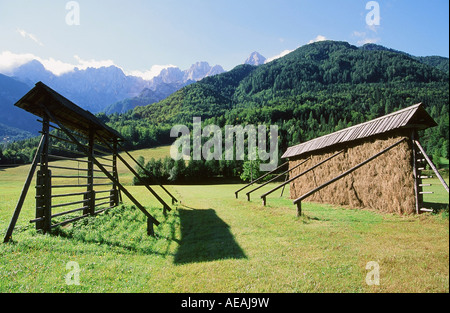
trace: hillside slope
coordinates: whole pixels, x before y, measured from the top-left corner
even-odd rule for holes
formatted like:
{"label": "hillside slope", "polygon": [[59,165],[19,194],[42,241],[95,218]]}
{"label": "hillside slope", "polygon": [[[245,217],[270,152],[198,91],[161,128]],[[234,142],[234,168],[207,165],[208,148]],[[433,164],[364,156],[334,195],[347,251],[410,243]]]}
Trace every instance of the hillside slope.
{"label": "hillside slope", "polygon": [[10,141],[23,139],[31,136],[32,134],[37,132],[39,125],[35,117],[29,113],[21,109],[14,106],[14,103],[18,101],[29,89],[27,85],[23,83],[4,75],[0,74],[0,143]]}
{"label": "hillside slope", "polygon": [[[165,125],[184,124],[189,123],[195,115],[206,118],[219,125],[242,123],[262,123],[279,125],[281,136],[281,150],[289,145],[296,144],[327,133],[389,113],[393,111],[422,101],[440,126],[427,132],[427,144],[431,154],[448,156],[448,122],[449,74],[404,53],[389,49],[369,49],[365,47],[358,48],[345,42],[323,41],[304,46],[283,57],[259,66],[241,65],[226,73],[206,78],[194,84],[183,88],[162,101],[146,106],[136,108],[132,114],[137,124]],[[121,118],[110,121],[112,126],[121,124],[125,119],[129,119],[131,115],[125,115]]]}

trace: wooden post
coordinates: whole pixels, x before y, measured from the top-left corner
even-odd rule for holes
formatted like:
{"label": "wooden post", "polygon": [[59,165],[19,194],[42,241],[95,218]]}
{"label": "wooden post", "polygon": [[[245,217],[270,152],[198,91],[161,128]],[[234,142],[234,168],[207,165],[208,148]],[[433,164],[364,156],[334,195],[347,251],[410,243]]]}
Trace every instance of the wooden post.
{"label": "wooden post", "polygon": [[[285,189],[286,184],[285,186],[284,184],[281,192],[280,197],[281,198],[282,197]],[[289,178],[289,174],[290,173],[286,174],[285,183]]]}
{"label": "wooden post", "polygon": [[153,223],[149,217],[147,220],[147,235],[152,236],[156,235],[154,233]]}
{"label": "wooden post", "polygon": [[416,146],[414,142],[417,134],[416,130],[412,130],[411,137],[412,150],[413,174],[414,183],[415,201],[415,208],[416,214],[420,214],[420,207],[422,203],[423,197],[420,193],[421,189],[420,184],[420,174],[417,165],[417,151]]}
{"label": "wooden post", "polygon": [[302,214],[301,201],[297,202],[297,217],[300,217]]}
{"label": "wooden post", "polygon": [[[43,178],[44,176],[40,170],[37,171],[36,184],[36,204],[35,215],[36,219],[44,218],[45,194],[44,190],[45,186],[44,180]],[[35,226],[36,230],[41,230],[44,228],[43,224],[43,220],[41,219],[40,221],[36,222]]]}
{"label": "wooden post", "polygon": [[116,206],[117,206],[119,201],[118,200],[118,195],[117,190],[114,190],[114,189],[110,191],[110,201],[113,201],[110,204],[111,207]]}
{"label": "wooden post", "polygon": [[33,161],[23,188],[19,200],[17,204],[8,228],[4,238],[4,243],[7,243],[12,238],[12,234],[19,216],[25,199],[27,194],[34,175],[41,152],[43,147],[43,143],[48,134],[43,134],[42,136],[35,155]]}
{"label": "wooden post", "polygon": [[36,211],[35,218],[43,218],[42,220],[36,223],[36,230],[43,230],[43,233],[50,232],[51,226],[51,173],[48,167],[49,129],[49,117],[45,116],[43,119],[43,124],[42,133],[46,134],[41,152],[40,159],[40,168],[37,174],[36,199]]}
{"label": "wooden post", "polygon": [[[118,182],[119,180],[117,165],[117,153],[118,146],[117,139],[115,139],[113,143],[113,176],[115,177]],[[117,186],[118,185],[114,183],[113,187],[115,195],[114,201],[114,206],[117,206],[119,203],[119,201],[122,202],[122,197],[120,191]]]}
{"label": "wooden post", "polygon": [[87,183],[88,187],[87,188],[87,192],[88,192],[86,196],[90,199],[88,202],[88,208],[83,211],[83,215],[87,214],[94,215],[95,209],[95,193],[93,183],[94,185],[94,165],[93,161],[94,149],[94,138],[95,134],[93,129],[90,128],[88,138],[88,155],[89,153],[88,160]]}

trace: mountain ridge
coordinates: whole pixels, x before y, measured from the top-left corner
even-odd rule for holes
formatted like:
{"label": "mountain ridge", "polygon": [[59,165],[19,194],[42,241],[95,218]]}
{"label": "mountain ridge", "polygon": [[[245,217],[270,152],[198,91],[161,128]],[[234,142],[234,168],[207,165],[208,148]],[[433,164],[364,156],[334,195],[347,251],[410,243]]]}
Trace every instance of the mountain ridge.
{"label": "mountain ridge", "polygon": [[[10,111],[17,97],[22,96],[33,86],[35,82],[41,80],[74,102],[88,110],[84,105],[88,100],[94,103],[101,101],[109,102],[108,108],[89,110],[95,113],[102,111],[108,114],[124,112],[156,103],[155,108],[170,103],[179,108],[183,105],[190,106],[189,101],[179,95],[173,95],[178,91],[194,83],[203,84],[184,91],[184,95],[198,91],[221,114],[230,108],[245,103],[255,106],[262,106],[271,101],[266,95],[272,93],[276,99],[296,94],[303,89],[317,90],[330,84],[392,83],[396,78],[396,82],[425,81],[424,73],[430,77],[438,74],[430,74],[434,68],[448,75],[448,58],[432,56],[428,57],[415,57],[403,52],[373,44],[357,47],[345,42],[327,41],[303,46],[283,57],[265,64],[256,65],[242,64],[227,72],[221,66],[211,66],[206,62],[196,62],[188,69],[183,71],[176,67],[165,68],[149,82],[135,76],[127,75],[119,68],[113,66],[96,69],[91,68],[84,70],[76,69],[61,82],[53,81],[54,74],[45,69],[39,61],[35,60],[16,69],[16,77],[3,76],[12,79],[14,83],[2,84],[3,99],[0,104],[4,106],[3,117],[0,121],[4,126],[0,128],[0,136],[6,134],[5,128],[9,126],[8,135],[13,128],[18,135],[22,130],[31,131],[36,129],[31,120],[25,123],[18,123],[11,119],[6,120],[5,116],[11,117]],[[397,61],[405,63],[398,68],[405,72],[402,79],[396,72],[396,64],[380,64],[394,57]],[[377,61],[366,67],[362,53],[370,53],[376,56]],[[16,84],[20,79],[22,92],[14,94],[14,88],[8,88],[8,84]],[[18,120],[28,120],[24,113],[20,110],[12,115]],[[206,116],[212,116],[214,112],[203,105],[199,113],[207,112]],[[82,90],[78,96],[64,88]],[[407,68],[412,59],[417,61],[411,69]],[[138,109],[134,112],[145,115],[145,109]],[[86,90],[95,89],[96,93],[92,96]],[[89,80],[82,77],[86,73],[92,76]],[[161,103],[172,94],[173,98]],[[201,103],[200,98],[192,102]],[[417,64],[431,66],[426,68]],[[163,115],[158,119],[166,120]],[[16,138],[22,138],[23,132]],[[352,66],[358,68],[356,72]],[[189,109],[183,113],[190,113]]]}
{"label": "mountain ridge", "polygon": [[[134,112],[145,118],[158,115],[158,122],[162,122],[163,111],[158,113],[157,108],[165,108],[169,105],[176,105],[180,111],[179,116],[186,116],[186,111],[199,116],[211,116],[212,111],[203,109],[204,104],[199,111],[182,96],[196,90],[204,94],[205,86],[209,86],[216,93],[209,93],[205,101],[214,106],[215,102],[224,104],[223,99],[215,99],[215,94],[228,100],[224,107],[238,106],[242,103],[259,107],[265,105],[263,101],[270,101],[270,97],[266,99],[264,95],[268,93],[278,97],[286,97],[304,90],[318,90],[334,84],[400,83],[437,81],[442,82],[448,80],[448,75],[437,69],[421,62],[402,53],[380,49],[362,49],[346,42],[322,41],[303,46],[283,57],[262,65],[257,66],[245,65],[249,67],[238,66],[228,72],[209,78],[205,78],[192,85],[184,87],[161,102],[135,108]],[[168,118],[168,122],[180,122],[179,120]],[[182,109],[183,104],[189,107],[187,111]],[[222,110],[217,110],[218,114],[223,114]],[[151,115],[145,111],[152,111]]]}

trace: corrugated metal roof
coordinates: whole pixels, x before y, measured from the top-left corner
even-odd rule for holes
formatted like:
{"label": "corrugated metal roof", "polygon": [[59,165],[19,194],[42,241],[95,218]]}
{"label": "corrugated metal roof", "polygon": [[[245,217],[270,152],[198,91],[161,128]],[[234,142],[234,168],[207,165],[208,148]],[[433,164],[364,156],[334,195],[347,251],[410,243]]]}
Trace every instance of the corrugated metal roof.
{"label": "corrugated metal roof", "polygon": [[311,140],[295,146],[289,147],[281,158],[287,158],[300,155],[309,152],[332,146],[341,143],[350,142],[359,139],[364,138],[383,133],[396,129],[403,128],[408,128],[425,129],[430,127],[437,126],[437,124],[426,111],[421,103],[419,103],[409,107],[369,121]]}

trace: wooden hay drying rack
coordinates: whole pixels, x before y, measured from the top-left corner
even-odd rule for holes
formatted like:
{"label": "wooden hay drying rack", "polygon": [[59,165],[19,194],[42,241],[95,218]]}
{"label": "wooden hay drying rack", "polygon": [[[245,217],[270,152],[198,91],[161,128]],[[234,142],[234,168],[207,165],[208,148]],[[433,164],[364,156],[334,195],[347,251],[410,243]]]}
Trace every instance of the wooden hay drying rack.
{"label": "wooden hay drying rack", "polygon": [[[41,118],[42,128],[40,141],[15,210],[4,238],[4,242],[10,241],[16,224],[36,170],[36,217],[29,222],[35,223],[36,229],[48,233],[52,229],[81,219],[89,216],[93,216],[117,206],[122,202],[122,192],[147,216],[147,231],[148,235],[154,235],[153,225],[160,224],[128,190],[120,183],[117,168],[117,160],[121,161],[162,205],[164,214],[172,208],[157,194],[119,153],[119,148],[123,151],[139,166],[149,175],[145,168],[140,164],[119,144],[124,140],[117,132],[104,124],[91,113],[82,109],[41,82],[40,82],[22,98],[15,105]],[[82,200],[53,204],[52,200],[56,198],[66,198],[80,196]],[[82,212],[80,216],[74,217],[52,224],[52,219],[75,213]],[[75,162],[78,167],[60,166],[56,165],[52,162],[57,160]],[[170,197],[173,205],[177,200],[166,188],[154,180]],[[66,211],[54,213],[54,211],[69,206],[77,206]],[[76,179],[77,183],[61,183],[61,179],[67,180]],[[62,142],[69,145],[71,150],[57,144]],[[59,170],[65,170],[64,174],[53,174]],[[52,128],[58,132],[49,132]],[[64,188],[69,192],[63,193]],[[85,180],[80,184],[80,179]]]}

